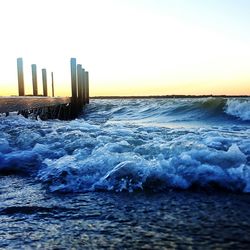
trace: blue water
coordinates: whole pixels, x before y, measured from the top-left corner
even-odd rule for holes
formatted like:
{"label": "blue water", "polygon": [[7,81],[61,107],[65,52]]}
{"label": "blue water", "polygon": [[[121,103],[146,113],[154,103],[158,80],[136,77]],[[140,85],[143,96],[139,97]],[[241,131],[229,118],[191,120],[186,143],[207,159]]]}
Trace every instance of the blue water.
{"label": "blue water", "polygon": [[128,248],[165,248],[170,249],[192,247],[202,248],[211,246],[231,249],[248,247],[250,231],[249,195],[250,189],[250,98],[202,98],[200,99],[141,99],[91,100],[78,119],[71,121],[48,120],[44,121],[24,118],[15,114],[0,117],[0,242],[0,248],[18,249],[30,247],[44,249],[65,248],[90,249],[103,247]]}
{"label": "blue water", "polygon": [[21,172],[25,174],[30,174],[45,185],[52,192],[82,192],[99,190],[120,192],[125,191],[129,192],[149,190],[153,191],[173,189],[191,189],[195,187],[202,189],[223,189],[235,192],[250,192],[250,99],[228,99],[209,98],[207,99],[167,99],[93,100],[78,119],[71,121],[39,121],[32,119],[26,119],[20,116],[0,117],[0,170],[4,172]]}

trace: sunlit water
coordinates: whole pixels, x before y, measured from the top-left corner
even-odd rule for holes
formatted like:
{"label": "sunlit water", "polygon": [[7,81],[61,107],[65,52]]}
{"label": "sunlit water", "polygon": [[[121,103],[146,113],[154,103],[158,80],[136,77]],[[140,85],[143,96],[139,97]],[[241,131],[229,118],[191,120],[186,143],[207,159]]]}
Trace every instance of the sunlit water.
{"label": "sunlit water", "polygon": [[29,119],[14,115],[0,118],[0,206],[0,248],[24,248],[28,247],[45,249],[62,248],[135,248],[185,248],[189,247],[208,248],[222,247],[232,249],[249,246],[250,224],[249,200],[250,184],[250,99],[230,99],[210,98],[206,99],[159,99],[93,100],[80,117],[73,121],[44,121]]}

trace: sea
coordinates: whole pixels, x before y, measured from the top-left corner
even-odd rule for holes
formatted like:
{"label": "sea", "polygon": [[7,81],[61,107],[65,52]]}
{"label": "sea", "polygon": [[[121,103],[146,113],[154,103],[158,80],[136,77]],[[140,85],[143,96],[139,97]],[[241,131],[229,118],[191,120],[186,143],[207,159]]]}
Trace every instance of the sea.
{"label": "sea", "polygon": [[77,119],[69,121],[36,119],[31,115],[28,119],[14,113],[0,116],[0,249],[250,249],[250,98],[228,98],[210,97],[208,98],[181,98],[91,99]]}

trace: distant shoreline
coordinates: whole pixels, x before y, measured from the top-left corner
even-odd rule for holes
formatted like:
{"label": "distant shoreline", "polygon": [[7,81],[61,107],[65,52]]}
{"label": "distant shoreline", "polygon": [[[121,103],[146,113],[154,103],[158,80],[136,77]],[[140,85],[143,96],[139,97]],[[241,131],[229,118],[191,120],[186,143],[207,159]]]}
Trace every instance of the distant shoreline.
{"label": "distant shoreline", "polygon": [[92,99],[148,99],[150,98],[155,99],[174,98],[206,98],[210,97],[219,98],[250,98],[250,95],[150,95],[148,96],[94,96],[89,98]]}
{"label": "distant shoreline", "polygon": [[[250,98],[250,95],[147,95],[149,96],[144,95],[142,96],[91,96],[88,98],[93,99],[146,99],[153,98],[157,99],[172,98],[206,98],[210,97],[217,98]],[[11,98],[15,97],[20,98],[27,97],[34,98],[45,98],[43,95],[34,96],[32,95],[19,96],[15,95],[10,95],[12,96],[0,96],[0,98],[4,99],[5,98]],[[57,96],[53,98],[62,98],[61,96]],[[49,98],[52,96],[46,96],[46,98]],[[71,97],[69,96],[68,96],[66,97]]]}

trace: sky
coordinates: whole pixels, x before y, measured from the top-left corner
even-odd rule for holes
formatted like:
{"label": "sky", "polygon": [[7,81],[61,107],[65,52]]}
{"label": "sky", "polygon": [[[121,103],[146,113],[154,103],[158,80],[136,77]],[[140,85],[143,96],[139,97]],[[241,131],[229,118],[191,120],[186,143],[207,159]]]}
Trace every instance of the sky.
{"label": "sky", "polygon": [[207,94],[250,95],[250,0],[244,0],[73,0],[0,0],[0,95],[17,95],[17,72],[16,59],[22,56],[24,64],[24,77],[26,94],[32,94],[32,87],[31,64],[37,64],[38,74],[39,93],[42,94],[42,82],[41,69],[46,67],[48,74],[48,84],[51,84],[50,72],[54,71],[55,91],[56,96],[71,96],[70,77],[70,57],[76,57],[79,64],[89,71],[91,96],[114,95],[157,95],[180,94]]}

